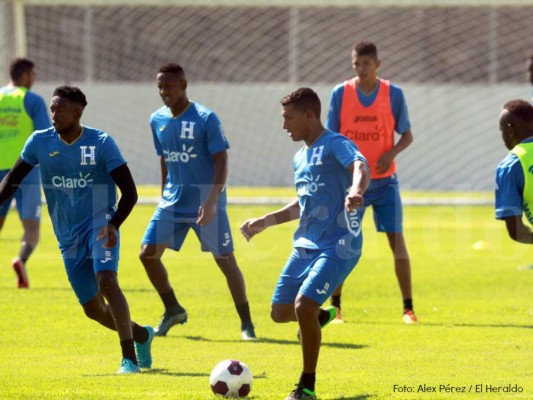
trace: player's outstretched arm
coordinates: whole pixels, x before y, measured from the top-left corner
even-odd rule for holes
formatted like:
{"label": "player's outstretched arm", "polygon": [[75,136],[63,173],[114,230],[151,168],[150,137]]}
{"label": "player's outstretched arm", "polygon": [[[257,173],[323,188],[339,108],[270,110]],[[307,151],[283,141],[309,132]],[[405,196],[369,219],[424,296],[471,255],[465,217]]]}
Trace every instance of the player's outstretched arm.
{"label": "player's outstretched arm", "polygon": [[370,181],[370,172],[368,166],[365,162],[361,161],[356,161],[350,166],[349,170],[353,172],[352,185],[347,196],[346,195],[345,204],[346,209],[350,212],[356,208],[360,207],[364,205],[364,200],[363,196],[367,189]]}
{"label": "player's outstretched arm", "polygon": [[12,168],[0,183],[0,205],[4,203],[8,199],[15,193],[23,179],[34,167],[24,161],[19,157]]}
{"label": "player's outstretched arm", "polygon": [[255,235],[269,227],[287,222],[299,218],[300,208],[298,199],[295,199],[284,207],[278,210],[258,218],[250,219],[246,221],[241,225],[240,230],[243,235],[246,239],[248,241]]}
{"label": "player's outstretched arm", "polygon": [[506,225],[507,230],[510,238],[520,243],[529,244],[533,244],[533,232],[530,227],[524,224],[521,216],[513,216],[504,218]]}

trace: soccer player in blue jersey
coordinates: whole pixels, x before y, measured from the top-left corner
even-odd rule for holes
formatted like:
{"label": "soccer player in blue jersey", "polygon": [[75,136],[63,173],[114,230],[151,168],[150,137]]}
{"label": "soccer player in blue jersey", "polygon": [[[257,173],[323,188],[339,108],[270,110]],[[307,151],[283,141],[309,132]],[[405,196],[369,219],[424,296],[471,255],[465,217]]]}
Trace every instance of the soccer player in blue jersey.
{"label": "soccer player in blue jersey", "polygon": [[321,329],[336,317],[336,307],[319,308],[357,264],[361,254],[362,241],[361,222],[359,208],[364,205],[363,195],[369,183],[370,173],[365,159],[349,139],[324,127],[320,120],[320,101],[313,89],[301,88],[282,98],[283,127],[295,142],[302,141],[306,144],[295,154],[293,162],[295,184],[298,198],[281,209],[259,218],[247,220],[241,225],[241,232],[247,240],[269,227],[299,218],[300,223],[294,235],[294,249],[281,273],[272,298],[271,317],[277,324],[298,320],[303,359],[303,369],[296,388],[286,400],[315,399],[315,376],[321,340]]}
{"label": "soccer player in blue jersey", "polygon": [[244,279],[233,254],[233,242],[226,209],[226,198],[225,183],[228,170],[227,151],[229,144],[224,134],[220,120],[212,110],[186,97],[187,82],[183,68],[179,65],[171,63],[161,66],[157,75],[157,84],[164,106],[153,113],[150,122],[156,152],[160,158],[162,185],[162,198],[146,230],[142,243],[140,257],[149,278],[162,300],[165,310],[161,322],[155,329],[157,336],[165,336],[173,325],[186,323],[188,317],[186,311],[179,303],[169,280],[167,270],[160,259],[167,248],[179,251],[189,230],[193,230],[200,241],[202,251],[211,251],[218,266],[224,274],[241,321],[241,333],[243,340],[252,340],[256,338],[246,294]]}
{"label": "soccer player in blue jersey", "polygon": [[[46,129],[51,125],[44,100],[38,95],[30,91],[36,79],[36,73],[34,63],[26,58],[18,58],[11,63],[9,71],[11,82],[6,86],[0,89],[0,147],[2,154],[0,158],[0,181],[7,174],[19,156],[26,140],[34,130]],[[38,243],[40,234],[41,199],[40,186],[40,175],[39,168],[34,168],[24,179],[19,189],[14,193],[18,212],[24,231],[18,256],[12,260],[12,266],[17,276],[18,288],[29,288],[29,281],[25,265]],[[0,208],[0,231],[3,226],[12,201],[9,199]]]}
{"label": "soccer player in blue jersey", "polygon": [[[49,212],[70,283],[86,315],[109,329],[116,330],[120,339],[123,357],[118,374],[139,373],[141,368],[150,368],[152,363],[150,347],[154,334],[150,326],[143,327],[131,321],[127,301],[120,288],[117,277],[119,254],[119,228],[130,213],[137,200],[136,188],[129,169],[113,139],[106,133],[80,124],[80,119],[87,103],[84,93],[76,87],[63,86],[55,89],[50,105],[53,127],[35,132],[29,137],[15,165],[0,184],[0,205],[8,200],[24,177],[36,166],[40,165],[42,182]],[[117,185],[122,193],[117,206]]]}
{"label": "soccer player in blue jersey", "polygon": [[[510,151],[498,166],[496,172],[495,199],[495,209],[496,219],[505,221],[508,234],[515,241],[527,244],[533,244],[533,233],[531,227],[533,223],[533,107],[529,102],[522,100],[511,100],[504,105],[499,118],[499,126],[504,144]],[[524,214],[530,226],[525,225],[522,218]]]}
{"label": "soccer player in blue jersey", "polygon": [[[385,232],[394,258],[395,271],[403,301],[403,321],[407,324],[418,323],[413,307],[410,260],[404,239],[402,221],[402,206],[395,164],[395,157],[412,143],[413,139],[405,100],[401,88],[378,76],[377,71],[380,65],[376,45],[368,41],[360,41],[354,45],[352,52],[352,64],[357,76],[338,85],[334,88],[331,95],[326,127],[344,135],[353,141],[368,161],[371,172],[371,182],[365,197],[365,206],[362,210],[362,216],[368,206],[372,206],[376,229],[380,232]],[[340,318],[342,284],[332,295],[332,304],[338,308]],[[395,132],[399,134],[399,140],[395,140]]]}

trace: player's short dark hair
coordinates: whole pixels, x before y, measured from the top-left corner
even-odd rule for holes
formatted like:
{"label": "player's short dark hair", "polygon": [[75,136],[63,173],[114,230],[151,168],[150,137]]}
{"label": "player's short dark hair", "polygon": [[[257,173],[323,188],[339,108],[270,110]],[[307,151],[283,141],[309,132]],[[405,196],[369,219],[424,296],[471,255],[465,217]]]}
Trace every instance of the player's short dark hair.
{"label": "player's short dark hair", "polygon": [[503,106],[504,109],[518,118],[529,124],[533,123],[533,106],[527,101],[520,99],[516,99],[508,102]]}
{"label": "player's short dark hair", "polygon": [[26,58],[17,58],[11,62],[9,70],[10,77],[12,81],[17,81],[21,78],[24,73],[31,71],[35,67],[34,63],[30,60]]}
{"label": "player's short dark hair", "polygon": [[168,63],[160,66],[158,73],[173,73],[185,76],[185,74],[184,70],[182,66],[176,63]]}
{"label": "player's short dark hair", "polygon": [[69,99],[69,100],[81,105],[84,109],[88,103],[84,94],[78,87],[68,86],[61,86],[54,89],[53,96]]}
{"label": "player's short dark hair", "polygon": [[316,116],[320,119],[321,109],[321,103],[319,98],[317,94],[312,89],[305,87],[296,90],[288,94],[282,98],[280,102],[282,106],[286,106],[291,104],[300,111],[304,111],[306,109],[311,109]]}
{"label": "player's short dark hair", "polygon": [[378,53],[377,48],[375,44],[371,42],[366,40],[363,40],[358,42],[354,45],[353,49],[358,56],[362,56],[367,55],[372,56],[372,57],[377,59],[378,57]]}

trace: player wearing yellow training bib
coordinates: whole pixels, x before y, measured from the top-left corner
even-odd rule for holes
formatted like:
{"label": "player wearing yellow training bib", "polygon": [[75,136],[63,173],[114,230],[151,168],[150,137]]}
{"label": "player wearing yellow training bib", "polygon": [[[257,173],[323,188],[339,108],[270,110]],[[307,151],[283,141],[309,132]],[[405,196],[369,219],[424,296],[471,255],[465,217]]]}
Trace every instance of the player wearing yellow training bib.
{"label": "player wearing yellow training bib", "polygon": [[[18,158],[26,141],[33,131],[49,128],[51,124],[44,101],[40,96],[30,91],[36,76],[34,64],[29,59],[16,59],[10,65],[10,84],[0,89],[0,146],[1,150],[0,163],[0,181],[5,177]],[[18,256],[12,260],[12,265],[17,276],[19,288],[29,288],[29,281],[25,266],[39,239],[39,227],[41,211],[40,180],[40,173],[39,168],[35,168],[26,177],[13,197],[0,206],[0,230],[1,230],[14,197],[18,212],[23,225],[24,231]]]}
{"label": "player wearing yellow training bib", "polygon": [[[511,151],[498,166],[496,172],[495,199],[495,209],[496,219],[505,221],[507,230],[510,237],[517,242],[528,244],[533,244],[533,235],[531,227],[533,222],[533,106],[525,100],[512,100],[504,105],[499,118],[499,125],[504,144]],[[529,225],[524,224],[523,215],[527,219]]]}

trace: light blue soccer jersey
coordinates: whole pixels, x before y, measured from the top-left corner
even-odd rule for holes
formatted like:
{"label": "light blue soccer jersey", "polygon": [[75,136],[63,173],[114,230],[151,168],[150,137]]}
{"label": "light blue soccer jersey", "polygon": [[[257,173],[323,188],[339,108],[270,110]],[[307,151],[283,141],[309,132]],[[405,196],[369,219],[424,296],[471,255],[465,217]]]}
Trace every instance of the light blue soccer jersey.
{"label": "light blue soccer jersey", "polygon": [[294,235],[294,247],[313,249],[325,249],[337,246],[340,241],[351,240],[356,242],[352,247],[360,250],[362,239],[359,213],[355,210],[352,214],[347,212],[344,204],[347,193],[352,184],[352,174],[346,169],[357,160],[366,161],[354,143],[341,134],[326,130],[309,148],[305,146],[295,154],[293,162],[295,181],[300,207],[300,223]]}
{"label": "light blue soccer jersey", "polygon": [[[211,190],[214,176],[214,164],[212,156],[229,148],[229,144],[224,134],[221,123],[217,115],[208,108],[195,102],[191,102],[188,108],[180,115],[174,118],[168,107],[164,106],[152,114],[150,121],[156,151],[158,155],[164,157],[168,172],[166,183],[158,210],[167,213],[169,217],[196,217],[198,213],[198,208],[207,197]],[[226,194],[224,190],[218,198],[218,210],[225,210],[226,204]]]}
{"label": "light blue soccer jersey", "polygon": [[76,242],[77,238],[89,229],[96,229],[106,224],[114,214],[117,196],[115,183],[109,174],[118,167],[126,163],[113,139],[106,133],[96,129],[84,126],[80,138],[69,144],[63,141],[53,127],[48,129],[34,132],[27,141],[21,155],[25,162],[34,166],[40,165],[42,183],[54,231],[62,249]]}

